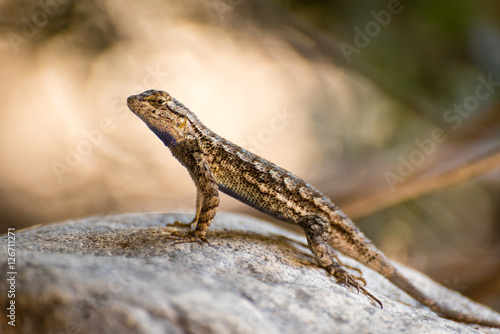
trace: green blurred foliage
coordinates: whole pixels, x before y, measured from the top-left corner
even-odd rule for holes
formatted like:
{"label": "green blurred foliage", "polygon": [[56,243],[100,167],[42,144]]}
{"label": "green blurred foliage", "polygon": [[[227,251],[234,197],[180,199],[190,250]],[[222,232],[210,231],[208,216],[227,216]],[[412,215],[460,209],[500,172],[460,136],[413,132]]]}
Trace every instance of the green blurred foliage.
{"label": "green blurred foliage", "polygon": [[[336,37],[340,43],[344,42],[354,46],[358,28],[365,33],[370,29],[374,32],[368,44],[349,57],[351,61],[350,65],[369,77],[389,95],[406,104],[416,112],[436,122],[441,122],[443,110],[456,101],[464,94],[468,94],[478,75],[493,73],[500,79],[500,70],[499,63],[494,64],[486,62],[483,56],[494,51],[491,44],[500,45],[500,34],[496,23],[500,7],[499,1],[470,1],[466,0],[422,1],[323,1],[286,0],[288,6],[328,33]],[[384,22],[379,25],[380,33],[370,23],[377,22],[376,17],[381,17]],[[389,12],[389,8],[394,8],[397,13],[392,14],[388,20],[381,12]]]}

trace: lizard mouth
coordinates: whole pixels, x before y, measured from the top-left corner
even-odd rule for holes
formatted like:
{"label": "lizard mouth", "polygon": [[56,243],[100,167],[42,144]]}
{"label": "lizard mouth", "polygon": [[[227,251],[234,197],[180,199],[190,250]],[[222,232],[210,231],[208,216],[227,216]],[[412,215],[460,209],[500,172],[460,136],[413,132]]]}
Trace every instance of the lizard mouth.
{"label": "lizard mouth", "polygon": [[133,104],[136,100],[135,94],[134,96],[129,96],[127,99],[127,104],[129,105]]}
{"label": "lizard mouth", "polygon": [[127,104],[130,109],[135,113],[135,108],[136,108],[138,104],[138,100],[136,96],[135,95],[127,98]]}

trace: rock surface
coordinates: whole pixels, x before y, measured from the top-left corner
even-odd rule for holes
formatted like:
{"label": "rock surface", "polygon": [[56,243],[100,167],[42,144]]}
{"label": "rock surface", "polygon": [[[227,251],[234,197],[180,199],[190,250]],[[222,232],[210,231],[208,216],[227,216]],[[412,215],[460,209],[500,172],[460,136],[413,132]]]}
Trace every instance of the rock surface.
{"label": "rock surface", "polygon": [[[3,333],[313,333],[477,333],[481,332],[500,333],[500,330],[462,324],[441,318],[405,294],[379,275],[342,256],[343,263],[361,268],[368,283],[367,288],[384,303],[384,310],[378,307],[365,296],[338,284],[316,265],[308,249],[303,246],[304,238],[265,222],[239,215],[219,213],[207,234],[211,245],[196,243],[175,245],[164,241],[162,226],[175,221],[189,222],[193,215],[177,214],[135,214],[94,217],[16,231],[15,299],[8,299],[9,284],[0,283],[0,304],[3,310],[0,325]],[[403,272],[427,291],[468,311],[497,316],[494,312],[436,284],[423,275],[400,265]],[[5,311],[11,300],[15,300],[15,328],[7,324]],[[0,270],[5,275],[9,271],[6,255],[1,255]],[[7,236],[0,236],[0,254],[7,254]]]}

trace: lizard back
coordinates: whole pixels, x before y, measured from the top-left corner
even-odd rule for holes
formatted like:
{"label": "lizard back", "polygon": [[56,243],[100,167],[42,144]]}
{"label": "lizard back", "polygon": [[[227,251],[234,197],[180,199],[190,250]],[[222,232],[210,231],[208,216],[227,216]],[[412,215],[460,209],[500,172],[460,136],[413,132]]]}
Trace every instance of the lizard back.
{"label": "lizard back", "polygon": [[261,211],[285,222],[295,223],[303,217],[312,214],[321,214],[327,216],[340,213],[339,209],[324,195],[311,185],[295,175],[271,162],[252,153],[218,136],[218,140],[211,145],[205,145],[204,149],[210,165],[221,191]]}

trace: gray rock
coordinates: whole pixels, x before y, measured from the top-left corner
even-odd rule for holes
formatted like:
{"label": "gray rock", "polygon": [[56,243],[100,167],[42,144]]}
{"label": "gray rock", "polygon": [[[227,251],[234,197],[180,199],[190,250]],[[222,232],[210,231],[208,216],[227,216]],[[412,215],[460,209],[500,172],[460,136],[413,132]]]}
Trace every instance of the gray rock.
{"label": "gray rock", "polygon": [[[367,288],[384,303],[384,309],[378,307],[364,295],[338,284],[316,265],[308,249],[302,245],[306,239],[266,222],[239,215],[219,213],[207,234],[211,245],[196,243],[174,245],[164,241],[162,227],[175,221],[189,222],[193,215],[175,214],[135,214],[95,217],[16,231],[15,299],[8,299],[9,286],[4,279],[0,284],[0,303],[4,312],[10,300],[15,300],[15,328],[6,324],[4,314],[0,322],[3,333],[476,333],[483,331],[500,334],[499,330],[461,324],[440,317],[405,294],[379,275],[347,258],[340,257],[344,263],[361,268],[368,283]],[[426,290],[470,312],[496,316],[493,311],[437,284],[418,272],[398,265],[403,272]],[[3,274],[9,272],[7,261],[7,236],[0,236],[0,269]]]}

